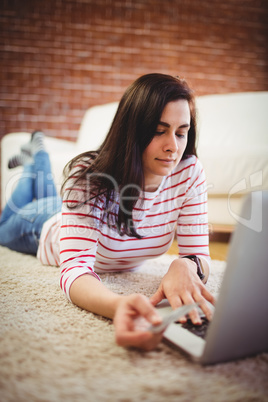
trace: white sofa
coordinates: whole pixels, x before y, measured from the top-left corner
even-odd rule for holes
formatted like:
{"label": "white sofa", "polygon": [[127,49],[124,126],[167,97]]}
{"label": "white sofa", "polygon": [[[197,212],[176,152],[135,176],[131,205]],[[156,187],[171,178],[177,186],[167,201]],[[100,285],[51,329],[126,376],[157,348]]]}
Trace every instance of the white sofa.
{"label": "white sofa", "polygon": [[[235,224],[240,210],[241,196],[250,191],[268,188],[268,115],[267,111],[268,97],[268,92],[257,92],[253,93],[243,93],[202,96],[197,98],[199,136],[198,153],[206,172],[209,198],[209,221],[214,230],[230,228]],[[89,108],[82,121],[76,143],[46,136],[46,146],[51,158],[53,173],[59,190],[61,185],[63,167],[72,157],[82,152],[95,149],[100,145],[108,130],[118,105],[117,102]],[[29,133],[12,133],[4,136],[1,142],[1,204],[3,208],[21,173],[21,168],[9,170],[7,167],[8,159],[20,150],[20,146],[31,138]]]}

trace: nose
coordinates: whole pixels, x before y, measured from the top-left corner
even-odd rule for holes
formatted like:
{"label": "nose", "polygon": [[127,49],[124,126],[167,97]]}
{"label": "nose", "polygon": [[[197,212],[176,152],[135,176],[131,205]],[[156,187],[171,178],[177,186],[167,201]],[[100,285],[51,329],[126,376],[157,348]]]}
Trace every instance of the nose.
{"label": "nose", "polygon": [[169,133],[165,139],[164,147],[163,148],[165,152],[171,152],[173,153],[177,152],[178,148],[177,138],[176,134],[172,132],[173,133]]}

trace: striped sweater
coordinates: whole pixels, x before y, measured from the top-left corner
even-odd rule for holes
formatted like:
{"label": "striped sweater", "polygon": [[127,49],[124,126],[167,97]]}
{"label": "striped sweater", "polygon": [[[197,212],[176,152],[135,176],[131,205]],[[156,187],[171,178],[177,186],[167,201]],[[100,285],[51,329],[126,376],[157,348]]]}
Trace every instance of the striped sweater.
{"label": "striped sweater", "polygon": [[144,260],[162,255],[168,250],[173,240],[176,229],[180,256],[191,254],[199,255],[209,260],[207,209],[207,197],[205,177],[200,161],[194,156],[185,160],[181,161],[171,174],[163,178],[162,182],[157,191],[142,193],[134,208],[132,216],[137,233],[143,237],[139,239],[125,235],[121,236],[112,228],[108,227],[103,208],[103,203],[99,203],[94,210],[90,202],[75,209],[68,209],[66,201],[64,200],[61,214],[54,217],[44,225],[41,235],[38,256],[44,264],[58,265],[60,257],[61,273],[60,285],[70,301],[69,290],[74,280],[85,274],[90,274],[99,279],[98,273],[128,270],[138,267]]}

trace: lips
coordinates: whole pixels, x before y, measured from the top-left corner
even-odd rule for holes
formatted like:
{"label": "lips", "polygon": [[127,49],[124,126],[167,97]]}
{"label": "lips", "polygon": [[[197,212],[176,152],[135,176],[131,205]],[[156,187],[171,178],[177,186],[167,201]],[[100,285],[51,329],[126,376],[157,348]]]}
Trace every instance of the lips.
{"label": "lips", "polygon": [[173,159],[163,159],[157,158],[155,159],[161,162],[163,162],[170,163],[175,162],[175,160]]}

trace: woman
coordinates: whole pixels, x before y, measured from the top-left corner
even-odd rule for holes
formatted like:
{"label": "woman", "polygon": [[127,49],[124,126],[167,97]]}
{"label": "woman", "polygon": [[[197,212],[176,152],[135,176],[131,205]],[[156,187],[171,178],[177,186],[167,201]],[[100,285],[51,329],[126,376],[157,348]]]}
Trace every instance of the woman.
{"label": "woman", "polygon": [[[114,319],[117,343],[126,346],[137,346],[147,350],[156,347],[162,336],[139,330],[135,326],[135,317],[142,316],[153,324],[162,322],[154,306],[164,298],[168,299],[173,308],[197,301],[210,320],[211,312],[206,301],[214,302],[213,297],[204,286],[209,274],[209,259],[205,176],[195,150],[196,133],[195,110],[193,93],[184,80],[161,74],[148,74],[137,79],[126,91],[122,98],[108,134],[98,151],[83,153],[72,160],[65,169],[66,179],[62,189],[63,203],[60,222],[58,215],[53,216],[43,225],[37,254],[43,263],[58,264],[58,233],[60,228],[60,248],[61,286],[70,301],[84,309]],[[179,246],[180,257],[174,260],[162,280],[156,293],[149,299],[139,294],[124,296],[113,293],[101,282],[98,273],[134,269],[147,259],[163,254],[170,247],[176,227]],[[194,309],[190,314],[192,321],[198,324],[201,320]]]}

